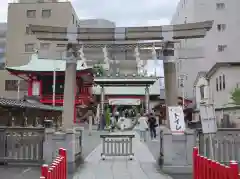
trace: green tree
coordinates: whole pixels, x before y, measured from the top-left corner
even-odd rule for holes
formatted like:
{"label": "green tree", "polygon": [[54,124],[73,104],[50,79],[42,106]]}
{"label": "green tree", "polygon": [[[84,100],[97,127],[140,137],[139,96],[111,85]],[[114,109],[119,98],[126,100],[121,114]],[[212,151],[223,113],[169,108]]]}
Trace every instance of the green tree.
{"label": "green tree", "polygon": [[233,102],[233,104],[238,105],[240,105],[240,88],[235,88],[231,93],[231,98]]}

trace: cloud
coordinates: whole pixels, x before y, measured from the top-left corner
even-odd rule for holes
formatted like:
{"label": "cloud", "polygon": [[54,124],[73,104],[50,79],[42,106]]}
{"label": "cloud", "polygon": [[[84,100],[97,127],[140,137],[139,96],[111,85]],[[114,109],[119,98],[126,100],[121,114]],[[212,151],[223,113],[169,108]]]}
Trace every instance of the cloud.
{"label": "cloud", "polygon": [[172,16],[175,10],[178,0],[132,0],[101,0],[99,5],[99,0],[96,4],[96,0],[89,0],[85,1],[73,0],[73,4],[80,18],[98,18],[107,19],[116,22],[117,26],[121,26],[154,25],[158,25],[169,24]]}
{"label": "cloud", "polygon": [[[176,5],[179,0],[103,0],[99,1],[93,0],[71,0],[76,11],[80,19],[93,18],[97,18],[110,20],[116,22],[117,26],[132,26],[155,25],[160,25],[169,24],[169,23],[174,12],[176,7]],[[12,2],[15,0],[0,0],[0,22],[2,21],[7,22],[7,16],[8,2]]]}
{"label": "cloud", "polygon": [[8,2],[11,2],[11,0],[0,0],[0,22],[6,22],[7,20],[7,14],[8,6]]}

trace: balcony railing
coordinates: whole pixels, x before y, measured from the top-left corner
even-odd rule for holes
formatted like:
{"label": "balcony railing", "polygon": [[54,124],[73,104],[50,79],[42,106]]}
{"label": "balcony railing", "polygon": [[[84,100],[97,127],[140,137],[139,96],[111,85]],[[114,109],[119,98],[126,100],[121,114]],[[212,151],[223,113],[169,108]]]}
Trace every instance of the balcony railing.
{"label": "balcony railing", "polygon": [[[86,95],[82,94],[81,95],[77,95],[75,99],[75,103],[78,105],[81,105],[86,103],[90,100],[91,96],[90,95]],[[51,94],[45,94],[47,95],[42,95],[40,99],[40,102],[48,104],[52,104],[53,102],[53,95]],[[61,105],[63,104],[64,100],[64,95],[62,94],[60,95],[55,95],[55,103]]]}

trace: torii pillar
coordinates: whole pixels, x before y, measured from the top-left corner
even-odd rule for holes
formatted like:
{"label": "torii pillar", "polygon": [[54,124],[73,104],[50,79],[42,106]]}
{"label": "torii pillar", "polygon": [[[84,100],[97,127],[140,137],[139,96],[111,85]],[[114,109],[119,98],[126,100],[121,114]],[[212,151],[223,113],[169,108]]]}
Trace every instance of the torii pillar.
{"label": "torii pillar", "polygon": [[165,48],[164,46],[162,53],[164,70],[164,74],[165,92],[165,96],[166,112],[166,116],[167,126],[169,127],[170,124],[168,112],[168,106],[177,106],[178,104],[178,98],[177,83],[176,64],[174,54],[174,50],[169,50],[170,46],[171,47],[169,43],[165,43]]}
{"label": "torii pillar", "polygon": [[77,61],[77,57],[75,57],[73,56],[74,52],[74,50],[76,50],[70,42],[67,46],[67,53],[70,53],[70,56],[75,59],[70,60],[66,60],[65,80],[64,88],[64,92],[63,117],[63,126],[65,130],[70,129],[72,129],[74,124],[74,120],[76,120],[76,108],[75,104],[76,90],[76,75]]}

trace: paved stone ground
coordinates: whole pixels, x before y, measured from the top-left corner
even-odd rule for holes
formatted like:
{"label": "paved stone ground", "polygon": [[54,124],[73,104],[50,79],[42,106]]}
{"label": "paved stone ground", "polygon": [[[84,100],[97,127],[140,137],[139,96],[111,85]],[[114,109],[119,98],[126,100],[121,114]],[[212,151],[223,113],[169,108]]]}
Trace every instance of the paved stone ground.
{"label": "paved stone ground", "polygon": [[[129,160],[128,157],[109,157],[105,159],[107,160],[102,160],[100,155],[101,153],[102,147],[101,143],[95,150],[93,150],[85,160],[84,165],[81,167],[79,169],[74,176],[73,179],[120,179],[124,178],[129,179],[138,179],[136,178],[145,179],[165,179],[169,178],[169,177],[161,173],[158,168],[156,163],[157,163],[155,159],[145,143],[140,142],[139,135],[135,132],[136,137],[133,141],[133,145],[134,157],[132,161]],[[134,133],[132,132],[123,132],[126,133]]]}
{"label": "paved stone ground", "polygon": [[100,135],[103,134],[107,134],[110,132],[104,131],[97,131],[95,126],[94,125],[93,131],[91,136],[87,135],[89,134],[87,128],[83,133],[83,139],[82,137],[83,143],[83,158],[85,158],[101,143],[100,139]]}

